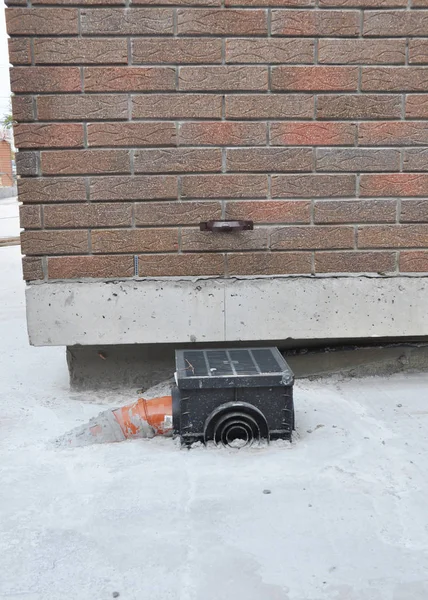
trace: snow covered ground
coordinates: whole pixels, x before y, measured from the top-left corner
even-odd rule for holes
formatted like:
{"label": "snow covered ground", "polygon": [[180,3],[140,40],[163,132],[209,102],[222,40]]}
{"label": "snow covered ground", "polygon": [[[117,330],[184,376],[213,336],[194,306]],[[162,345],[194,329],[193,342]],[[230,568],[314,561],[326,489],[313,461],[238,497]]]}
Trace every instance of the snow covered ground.
{"label": "snow covered ground", "polygon": [[25,328],[24,285],[21,280],[19,247],[0,248],[0,538],[0,600],[105,600],[118,593],[121,600],[428,600],[428,377],[424,375],[397,376],[386,379],[298,382],[295,387],[297,430],[294,443],[239,451],[195,449],[185,452],[168,439],[142,440],[72,449],[56,449],[49,441],[88,419],[110,404],[121,404],[137,398],[131,393],[112,396],[69,392],[63,348],[29,348]]}

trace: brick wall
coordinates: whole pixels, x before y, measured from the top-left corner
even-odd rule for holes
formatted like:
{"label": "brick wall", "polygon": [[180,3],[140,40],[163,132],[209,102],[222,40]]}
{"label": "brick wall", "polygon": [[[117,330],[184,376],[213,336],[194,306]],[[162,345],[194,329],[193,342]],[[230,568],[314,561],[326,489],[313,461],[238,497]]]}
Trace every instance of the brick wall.
{"label": "brick wall", "polygon": [[0,140],[0,187],[8,187],[13,186],[14,182],[13,180],[11,146],[7,140]]}
{"label": "brick wall", "polygon": [[[372,272],[428,272],[428,65],[428,0],[378,0],[225,0],[148,0],[75,0],[9,0],[8,21],[15,128],[23,232],[24,275],[27,280],[88,277],[115,278],[139,276],[288,274]],[[199,232],[199,221],[218,218],[255,220],[255,230],[231,235]]]}

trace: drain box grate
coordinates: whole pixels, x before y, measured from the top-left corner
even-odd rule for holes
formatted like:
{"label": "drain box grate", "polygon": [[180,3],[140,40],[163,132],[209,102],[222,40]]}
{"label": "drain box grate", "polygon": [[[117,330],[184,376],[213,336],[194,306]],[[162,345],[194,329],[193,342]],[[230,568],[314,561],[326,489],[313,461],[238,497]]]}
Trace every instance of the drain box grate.
{"label": "drain box grate", "polygon": [[227,446],[236,447],[246,446],[258,440],[291,439],[294,422],[293,391],[294,375],[276,347],[263,348],[217,349],[195,350],[176,350],[176,386],[173,391],[173,419],[175,432],[180,435],[183,443],[188,445],[198,441],[206,442],[210,441]]}

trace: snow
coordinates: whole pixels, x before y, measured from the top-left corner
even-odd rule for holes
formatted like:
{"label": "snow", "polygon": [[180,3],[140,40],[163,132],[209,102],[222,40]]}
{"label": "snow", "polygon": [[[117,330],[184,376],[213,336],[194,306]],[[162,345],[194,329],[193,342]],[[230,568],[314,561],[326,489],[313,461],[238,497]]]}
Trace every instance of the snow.
{"label": "snow", "polygon": [[9,197],[11,198],[0,199],[0,240],[6,238],[18,237],[20,233],[19,218],[19,205],[16,197]]}
{"label": "snow", "polygon": [[19,247],[0,248],[0,406],[0,600],[105,600],[118,593],[120,600],[359,600],[426,600],[428,596],[428,460],[428,376],[423,374],[399,375],[385,379],[301,381],[295,385],[297,432],[292,444],[282,442],[266,447],[238,450],[196,448],[184,451],[170,439],[139,440],[71,449],[58,449],[50,441],[99,413],[103,408],[136,400],[137,394],[86,394],[69,391],[64,348],[29,348],[25,328],[24,285],[21,280]]}

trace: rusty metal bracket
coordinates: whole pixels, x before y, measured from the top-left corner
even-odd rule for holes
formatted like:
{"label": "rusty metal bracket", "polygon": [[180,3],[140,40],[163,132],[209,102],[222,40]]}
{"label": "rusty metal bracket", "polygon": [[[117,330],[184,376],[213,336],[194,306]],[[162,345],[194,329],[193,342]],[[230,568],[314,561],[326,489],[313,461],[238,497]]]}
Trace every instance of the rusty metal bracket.
{"label": "rusty metal bracket", "polygon": [[253,221],[245,220],[211,220],[209,221],[200,223],[200,231],[210,231],[214,233],[230,233],[247,230],[254,230],[254,225]]}

